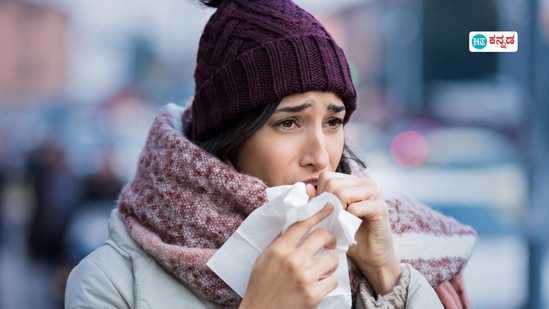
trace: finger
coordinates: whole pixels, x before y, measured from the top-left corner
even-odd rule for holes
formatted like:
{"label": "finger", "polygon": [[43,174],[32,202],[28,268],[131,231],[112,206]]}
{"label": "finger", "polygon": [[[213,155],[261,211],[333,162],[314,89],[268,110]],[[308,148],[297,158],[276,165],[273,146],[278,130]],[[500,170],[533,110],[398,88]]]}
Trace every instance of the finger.
{"label": "finger", "polygon": [[382,194],[377,187],[346,187],[338,189],[333,193],[340,201],[346,211],[349,205],[363,201],[372,200],[378,200],[382,198]]}
{"label": "finger", "polygon": [[368,200],[350,204],[347,208],[348,212],[360,218],[367,219],[368,221],[379,220],[385,218],[388,214],[388,209],[387,205],[384,200],[379,199],[377,200]]}
{"label": "finger", "polygon": [[338,188],[353,187],[377,187],[377,184],[370,178],[362,178],[351,175],[334,172],[322,172],[319,176],[317,190],[317,194],[324,192],[329,192],[334,193]]}
{"label": "finger", "polygon": [[301,253],[307,255],[311,258],[315,256],[319,253],[325,250],[331,250],[336,248],[337,240],[334,234],[324,229],[317,229],[307,236],[299,246],[297,250]]}
{"label": "finger", "polygon": [[314,226],[329,216],[333,212],[334,208],[331,204],[326,204],[322,209],[310,217],[302,221],[297,222],[291,225],[282,236],[276,240],[283,239],[288,241],[297,247],[298,244]]}
{"label": "finger", "polygon": [[323,298],[331,292],[336,289],[338,285],[338,281],[337,280],[333,275],[330,275],[323,278],[317,282],[314,291],[316,293]]}
{"label": "finger", "polygon": [[330,192],[334,193],[329,189],[336,187],[346,184],[348,185],[352,181],[349,179],[349,175],[333,172],[323,171],[319,176],[317,186],[317,194],[320,194],[324,192]]}
{"label": "finger", "polygon": [[316,192],[316,188],[311,184],[306,184],[306,192],[309,198],[309,200],[313,198],[317,195]]}
{"label": "finger", "polygon": [[331,250],[326,250],[319,258],[318,256],[317,262],[313,267],[312,271],[320,277],[317,277],[321,280],[332,275],[336,271],[339,264],[339,259],[335,251]]}
{"label": "finger", "polygon": [[337,196],[345,210],[349,206],[347,205],[365,200],[382,198],[382,194],[374,181],[369,178],[359,178],[351,175],[329,172],[323,172],[319,177],[317,192],[318,195],[322,192],[329,192]]}
{"label": "finger", "polygon": [[324,171],[319,174],[318,179],[319,183],[321,181],[331,180],[329,179],[336,180],[342,180],[349,179],[362,180],[366,181],[370,183],[375,183],[371,178],[367,177],[358,177],[354,175],[337,172]]}

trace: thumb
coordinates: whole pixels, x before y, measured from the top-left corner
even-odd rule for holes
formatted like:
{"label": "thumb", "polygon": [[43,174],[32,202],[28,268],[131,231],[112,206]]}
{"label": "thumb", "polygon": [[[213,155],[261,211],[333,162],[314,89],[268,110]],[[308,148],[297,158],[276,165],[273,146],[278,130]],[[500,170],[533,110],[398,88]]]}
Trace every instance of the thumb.
{"label": "thumb", "polygon": [[316,191],[315,187],[311,184],[306,184],[306,192],[309,198],[309,200],[315,197],[316,195]]}

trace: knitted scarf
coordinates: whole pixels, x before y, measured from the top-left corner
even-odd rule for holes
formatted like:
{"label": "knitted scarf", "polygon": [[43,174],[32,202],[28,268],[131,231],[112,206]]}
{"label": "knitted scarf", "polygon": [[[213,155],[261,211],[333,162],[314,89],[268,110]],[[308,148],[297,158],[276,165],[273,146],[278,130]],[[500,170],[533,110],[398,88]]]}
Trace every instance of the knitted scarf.
{"label": "knitted scarf", "polygon": [[[242,299],[206,266],[206,262],[235,231],[250,213],[267,202],[266,185],[259,179],[242,174],[195,145],[185,138],[183,125],[189,122],[190,113],[184,113],[184,109],[170,103],[162,109],[153,122],[145,147],[140,156],[136,175],[122,190],[118,204],[119,211],[125,215],[125,223],[132,238],[166,270],[185,283],[193,287],[206,298],[226,308],[237,307]],[[475,233],[472,229],[438,213],[407,198],[387,200],[397,252],[402,262],[409,263],[423,274],[434,287],[460,273],[471,253],[475,239]],[[351,263],[350,268],[353,298],[356,294],[357,283],[361,275]]]}

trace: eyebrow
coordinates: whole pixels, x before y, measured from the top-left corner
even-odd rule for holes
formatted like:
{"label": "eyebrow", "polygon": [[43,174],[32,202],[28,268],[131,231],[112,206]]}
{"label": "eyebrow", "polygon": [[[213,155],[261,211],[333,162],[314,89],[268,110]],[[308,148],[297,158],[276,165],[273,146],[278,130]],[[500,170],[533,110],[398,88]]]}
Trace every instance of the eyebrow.
{"label": "eyebrow", "polygon": [[344,105],[340,105],[330,104],[329,103],[328,110],[333,112],[334,113],[339,113],[345,111],[346,109]]}
{"label": "eyebrow", "polygon": [[[276,113],[280,113],[284,112],[291,113],[295,113],[300,112],[309,107],[313,105],[312,101],[307,101],[302,104],[294,106],[291,106],[279,108],[274,112]],[[330,111],[334,113],[339,113],[345,111],[345,107],[346,106],[342,105],[329,104],[327,108]]]}

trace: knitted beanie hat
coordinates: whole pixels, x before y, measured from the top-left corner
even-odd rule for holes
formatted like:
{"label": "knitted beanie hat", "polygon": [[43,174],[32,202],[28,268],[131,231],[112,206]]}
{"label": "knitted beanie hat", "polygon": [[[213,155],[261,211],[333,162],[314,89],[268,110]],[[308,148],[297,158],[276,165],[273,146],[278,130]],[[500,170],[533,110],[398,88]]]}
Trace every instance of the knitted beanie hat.
{"label": "knitted beanie hat", "polygon": [[207,23],[200,39],[195,72],[195,92],[192,104],[192,139],[196,142],[202,141],[232,123],[245,114],[271,103],[280,102],[285,96],[315,90],[335,92],[342,99],[346,107],[345,122],[356,108],[356,92],[351,79],[350,69],[343,51],[319,22],[310,14],[289,0],[212,0],[203,2],[217,9]]}

